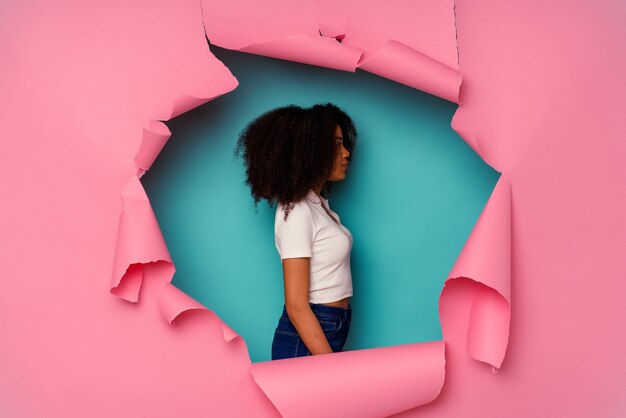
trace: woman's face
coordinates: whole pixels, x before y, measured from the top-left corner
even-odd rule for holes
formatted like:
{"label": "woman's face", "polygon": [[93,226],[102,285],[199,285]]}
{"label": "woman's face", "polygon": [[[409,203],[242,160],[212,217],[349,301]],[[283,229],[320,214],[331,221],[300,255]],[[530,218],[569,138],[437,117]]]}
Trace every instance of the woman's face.
{"label": "woman's face", "polygon": [[342,131],[339,125],[337,125],[335,133],[335,138],[337,149],[337,153],[335,159],[334,167],[331,175],[328,180],[331,181],[335,181],[344,180],[346,176],[346,171],[348,167],[348,158],[350,154],[348,150],[343,146],[343,138]]}

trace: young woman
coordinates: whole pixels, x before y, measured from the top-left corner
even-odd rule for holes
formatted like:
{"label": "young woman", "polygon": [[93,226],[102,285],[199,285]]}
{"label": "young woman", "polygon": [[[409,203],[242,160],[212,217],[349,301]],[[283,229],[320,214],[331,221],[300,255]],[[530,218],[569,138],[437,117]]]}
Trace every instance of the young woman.
{"label": "young woman", "polygon": [[351,321],[350,298],[353,294],[350,261],[352,238],[350,231],[342,225],[339,216],[331,210],[325,195],[331,190],[332,182],[344,180],[356,138],[356,130],[350,117],[335,105],[329,103],[305,108],[293,105],[277,108],[263,114],[250,123],[241,134],[237,147],[237,153],[243,153],[248,183],[256,205],[261,199],[278,204],[275,217],[275,244],[282,261],[285,304],[275,332],[272,347],[272,360],[341,351],[346,341]]}

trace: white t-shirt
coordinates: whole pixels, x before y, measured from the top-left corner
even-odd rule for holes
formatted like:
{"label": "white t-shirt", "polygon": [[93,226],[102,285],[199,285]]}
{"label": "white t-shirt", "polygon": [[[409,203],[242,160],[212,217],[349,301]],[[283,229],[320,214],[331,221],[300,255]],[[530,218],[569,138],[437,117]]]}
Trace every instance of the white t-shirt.
{"label": "white t-shirt", "polygon": [[275,220],[275,243],[281,259],[289,258],[310,257],[310,270],[309,303],[325,303],[337,301],[353,295],[352,280],[350,265],[350,255],[352,247],[352,235],[346,227],[335,223],[321,205],[325,205],[339,223],[341,222],[338,215],[329,208],[327,199],[320,199],[314,191],[310,190],[306,197],[295,204],[294,208],[290,210],[286,222],[284,218],[284,211],[279,203],[276,211]]}

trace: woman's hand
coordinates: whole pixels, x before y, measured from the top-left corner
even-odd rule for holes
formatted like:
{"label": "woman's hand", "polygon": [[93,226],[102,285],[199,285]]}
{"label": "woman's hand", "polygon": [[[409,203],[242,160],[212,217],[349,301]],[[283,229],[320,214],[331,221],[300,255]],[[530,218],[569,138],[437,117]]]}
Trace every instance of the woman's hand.
{"label": "woman's hand", "polygon": [[310,257],[304,257],[302,258],[287,258],[282,260],[284,281],[285,307],[290,320],[292,322],[301,338],[311,354],[324,354],[333,352],[315,314],[313,313],[309,304],[309,287]]}

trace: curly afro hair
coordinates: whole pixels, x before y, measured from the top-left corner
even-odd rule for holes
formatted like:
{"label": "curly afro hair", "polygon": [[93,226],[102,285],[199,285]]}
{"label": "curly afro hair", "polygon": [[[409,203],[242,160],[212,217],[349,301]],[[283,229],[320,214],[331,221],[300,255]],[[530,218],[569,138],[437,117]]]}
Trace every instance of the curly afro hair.
{"label": "curly afro hair", "polygon": [[344,147],[352,154],[357,133],[352,120],[347,114],[334,104],[328,103],[305,108],[294,105],[290,105],[273,109],[262,114],[247,125],[241,132],[234,155],[243,155],[247,177],[245,182],[249,185],[256,206],[261,199],[266,199],[270,204],[279,203],[285,211],[285,220],[295,203],[304,198],[312,187],[324,182],[322,194],[330,192],[332,182],[326,181],[332,173],[338,150],[335,137],[336,125],[342,129]]}

